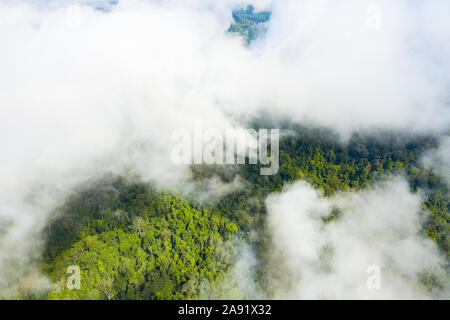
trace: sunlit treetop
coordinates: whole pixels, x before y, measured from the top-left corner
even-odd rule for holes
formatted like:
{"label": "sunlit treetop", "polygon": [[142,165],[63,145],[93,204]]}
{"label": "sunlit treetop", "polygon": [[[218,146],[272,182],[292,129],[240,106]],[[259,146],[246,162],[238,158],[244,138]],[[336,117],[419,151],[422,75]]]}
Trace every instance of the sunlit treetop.
{"label": "sunlit treetop", "polygon": [[227,31],[231,32],[238,33],[243,39],[247,45],[252,41],[257,38],[264,33],[267,27],[267,22],[270,20],[271,12],[267,11],[254,12],[254,6],[250,5],[245,9],[234,10],[232,14],[234,22]]}

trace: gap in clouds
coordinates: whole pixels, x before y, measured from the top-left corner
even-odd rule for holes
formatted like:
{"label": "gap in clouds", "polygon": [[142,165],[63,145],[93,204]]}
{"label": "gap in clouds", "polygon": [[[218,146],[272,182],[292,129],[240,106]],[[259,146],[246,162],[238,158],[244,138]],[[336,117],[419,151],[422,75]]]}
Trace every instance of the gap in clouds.
{"label": "gap in clouds", "polygon": [[[131,173],[168,188],[190,179],[190,170],[173,166],[170,161],[170,134],[174,130],[191,126],[198,119],[220,130],[243,126],[235,118],[249,118],[263,108],[271,116],[287,116],[295,121],[330,128],[346,139],[356,131],[393,130],[435,134],[447,130],[450,118],[448,105],[449,73],[448,20],[442,13],[448,11],[449,2],[437,1],[411,5],[404,1],[379,1],[383,19],[380,31],[366,27],[369,1],[350,1],[339,7],[331,1],[263,1],[256,9],[271,9],[272,16],[266,35],[247,47],[226,31],[232,22],[232,10],[242,6],[243,1],[120,1],[106,13],[94,9],[102,4],[96,1],[52,1],[44,4],[37,1],[4,1],[0,3],[0,147],[3,155],[0,161],[1,242],[0,251],[0,284],[7,289],[31,269],[30,262],[38,259],[42,245],[41,233],[51,212],[79,185],[108,173],[118,174]],[[208,185],[217,188],[217,180],[211,180]],[[218,195],[228,191],[220,186]]]}

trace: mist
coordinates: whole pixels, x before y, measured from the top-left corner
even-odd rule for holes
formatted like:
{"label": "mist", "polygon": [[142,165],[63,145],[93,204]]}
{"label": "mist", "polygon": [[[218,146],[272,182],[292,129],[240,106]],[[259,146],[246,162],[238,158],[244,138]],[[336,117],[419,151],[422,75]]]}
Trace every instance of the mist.
{"label": "mist", "polygon": [[[421,196],[409,191],[408,183],[400,176],[391,180],[376,184],[370,189],[357,192],[342,193],[330,198],[324,198],[307,183],[300,182],[288,187],[282,194],[275,194],[268,198],[268,220],[274,248],[282,257],[282,261],[274,261],[274,266],[287,273],[281,276],[290,286],[275,286],[275,297],[287,299],[409,299],[448,298],[448,289],[441,292],[428,292],[421,283],[425,276],[434,274],[444,282],[444,287],[448,288],[448,281],[444,268],[445,260],[432,241],[420,234],[421,221],[427,214],[421,207]],[[333,208],[338,208],[341,213],[333,221],[324,223],[322,219],[327,217]],[[374,286],[369,285],[375,268],[379,273],[378,285]]]}
{"label": "mist", "polygon": [[430,150],[427,154],[426,153],[421,160],[423,165],[432,169],[439,173],[445,179],[448,186],[450,186],[450,136],[440,136],[440,143],[438,148],[434,150]]}
{"label": "mist", "polygon": [[[0,285],[8,295],[11,287],[25,274],[31,271],[42,247],[41,232],[52,210],[59,205],[75,186],[107,173],[136,175],[161,187],[170,187],[190,179],[189,167],[172,165],[170,158],[172,131],[182,128],[191,129],[196,120],[206,127],[222,130],[246,126],[234,120],[265,110],[274,115],[290,117],[295,121],[330,127],[345,137],[358,130],[383,129],[407,130],[422,133],[440,133],[449,126],[449,54],[450,22],[444,14],[450,10],[448,1],[428,1],[424,3],[401,1],[377,1],[378,10],[368,10],[372,2],[352,0],[338,6],[332,1],[263,1],[255,3],[256,8],[272,10],[272,16],[267,33],[248,47],[238,38],[226,32],[232,20],[231,11],[245,4],[240,1],[193,0],[189,1],[122,1],[103,10],[97,10],[103,1],[4,1],[0,2],[0,170]],[[412,241],[412,246],[425,252],[426,243]],[[405,197],[416,205],[415,197],[405,193]],[[398,294],[395,288],[389,288],[387,296]],[[221,187],[213,195],[229,192]],[[320,198],[317,202],[323,205],[328,202]],[[305,296],[294,291],[293,296]]]}

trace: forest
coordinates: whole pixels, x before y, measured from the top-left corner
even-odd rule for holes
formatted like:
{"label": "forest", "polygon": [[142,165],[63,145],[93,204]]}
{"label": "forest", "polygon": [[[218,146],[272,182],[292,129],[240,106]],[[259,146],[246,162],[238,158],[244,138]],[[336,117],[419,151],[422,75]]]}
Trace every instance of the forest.
{"label": "forest", "polygon": [[[448,104],[449,62],[447,3],[443,1],[404,3],[384,2],[383,7],[355,0],[348,5],[328,1],[272,1],[254,6],[231,1],[74,1],[74,7],[67,3],[15,0],[0,9],[0,34],[2,70],[0,82],[1,177],[0,244],[0,299],[73,300],[332,299],[450,299],[450,210],[448,150],[450,140]],[[250,164],[249,157],[239,164],[177,164],[169,161],[171,135],[199,121],[219,132],[229,129],[280,130],[278,170],[275,175],[261,175],[262,164]],[[368,288],[367,269],[381,271],[383,290]]]}
{"label": "forest", "polygon": [[244,43],[248,45],[254,40],[263,35],[266,29],[265,25],[270,19],[271,13],[268,11],[255,12],[253,6],[249,5],[245,10],[243,9],[233,10],[232,15],[234,22],[227,31],[233,33],[240,35],[244,41]]}
{"label": "forest", "polygon": [[[271,288],[265,282],[265,264],[269,243],[269,235],[265,235],[266,197],[271,193],[281,191],[283,187],[299,180],[307,181],[326,197],[331,196],[337,192],[369,188],[373,181],[390,178],[399,174],[406,174],[412,192],[425,192],[423,206],[427,214],[422,226],[422,234],[435,242],[446,259],[446,270],[448,274],[449,245],[448,241],[449,223],[449,206],[448,187],[437,171],[422,164],[420,160],[426,152],[437,146],[437,140],[429,136],[406,136],[385,132],[377,136],[356,134],[347,142],[342,142],[330,131],[289,124],[284,124],[284,130],[291,133],[280,141],[280,173],[272,176],[259,176],[259,165],[195,165],[191,166],[193,182],[217,176],[226,184],[238,176],[245,181],[246,187],[212,200],[199,201],[195,194],[181,195],[174,191],[159,190],[150,184],[124,177],[109,176],[80,187],[58,210],[46,229],[46,248],[41,267],[52,281],[52,288],[45,296],[49,299],[196,299],[207,296],[226,297],[245,298],[245,294],[219,284],[239,257],[239,243],[247,243],[256,251],[258,263],[254,271],[261,291],[270,298]],[[80,290],[69,290],[65,284],[69,275],[66,271],[68,265],[78,265],[81,270],[82,285]],[[429,277],[422,280],[429,290],[446,286],[445,280]],[[331,223],[343,213],[336,209],[322,223]],[[255,231],[261,235],[255,239],[251,236]]]}

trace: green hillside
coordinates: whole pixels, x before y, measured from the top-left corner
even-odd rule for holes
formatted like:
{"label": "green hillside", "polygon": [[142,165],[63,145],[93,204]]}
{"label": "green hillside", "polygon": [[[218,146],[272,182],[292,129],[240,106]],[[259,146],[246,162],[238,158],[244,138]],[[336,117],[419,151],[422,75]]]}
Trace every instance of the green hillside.
{"label": "green hillside", "polygon": [[263,34],[266,28],[266,24],[270,19],[271,13],[267,11],[255,12],[253,6],[249,5],[245,10],[241,9],[233,11],[232,15],[234,20],[234,22],[230,27],[228,31],[235,33],[242,37],[246,44],[248,44],[262,34]]}
{"label": "green hillside", "polygon": [[[340,190],[356,190],[364,188],[377,179],[388,179],[397,173],[406,174],[409,180],[411,191],[426,193],[424,206],[431,215],[423,222],[422,233],[435,241],[448,260],[449,204],[448,187],[435,170],[421,166],[419,160],[426,151],[436,147],[436,140],[431,137],[400,137],[386,132],[379,138],[355,135],[348,143],[341,143],[331,132],[290,125],[285,128],[292,133],[280,140],[280,172],[275,176],[260,176],[258,164],[229,167],[192,166],[193,179],[198,181],[213,176],[219,176],[226,183],[239,174],[249,186],[212,201],[201,202],[184,200],[179,196],[155,190],[151,185],[116,177],[106,178],[79,190],[61,208],[58,216],[47,229],[47,246],[45,262],[41,266],[53,282],[53,290],[47,295],[50,299],[194,299],[205,296],[207,288],[219,283],[238,258],[238,242],[247,242],[257,252],[258,264],[255,270],[260,288],[269,296],[271,288],[264,282],[265,262],[268,243],[267,237],[251,238],[255,230],[264,235],[266,209],[264,199],[269,193],[280,190],[289,183],[300,180],[308,181],[326,197]],[[65,287],[67,265],[80,265],[83,284],[81,290],[70,290]],[[427,277],[423,282],[429,289],[442,286],[442,281]],[[215,294],[220,297],[230,295],[219,288]],[[338,212],[331,212],[326,223],[333,220]]]}

